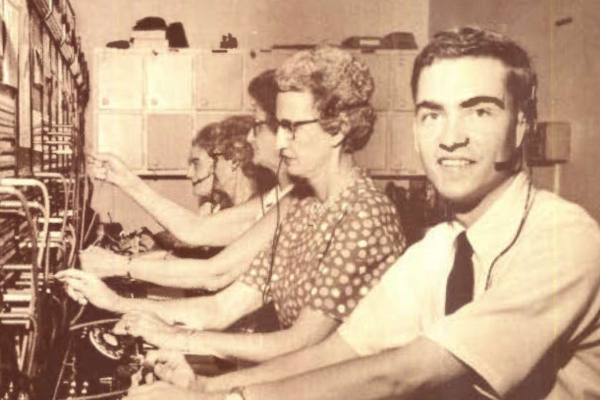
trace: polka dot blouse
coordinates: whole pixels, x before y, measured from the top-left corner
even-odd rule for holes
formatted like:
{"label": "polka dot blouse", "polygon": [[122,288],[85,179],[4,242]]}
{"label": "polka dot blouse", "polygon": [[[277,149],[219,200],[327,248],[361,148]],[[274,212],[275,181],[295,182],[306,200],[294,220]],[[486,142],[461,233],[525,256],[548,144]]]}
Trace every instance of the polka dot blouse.
{"label": "polka dot blouse", "polygon": [[[269,301],[273,301],[282,327],[290,327],[304,307],[315,309],[336,320],[344,320],[404,250],[405,242],[395,210],[388,198],[377,189],[369,178],[363,174],[355,181],[333,200],[323,203],[314,197],[293,200],[289,211],[281,223],[281,230],[276,243],[275,258],[271,257],[273,245],[262,251],[253,261],[250,268],[239,280],[244,283],[266,293]],[[272,258],[273,264],[271,282],[267,285]]]}

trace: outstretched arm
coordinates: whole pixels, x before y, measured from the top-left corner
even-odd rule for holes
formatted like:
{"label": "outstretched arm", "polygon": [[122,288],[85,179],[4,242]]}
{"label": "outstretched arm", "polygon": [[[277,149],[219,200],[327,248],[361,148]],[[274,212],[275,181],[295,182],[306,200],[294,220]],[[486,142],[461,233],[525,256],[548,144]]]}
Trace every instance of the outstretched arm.
{"label": "outstretched arm", "polygon": [[[171,328],[179,328],[173,324],[177,322],[194,328],[219,330],[227,327],[241,317],[257,309],[262,304],[262,296],[258,291],[240,283],[235,283],[215,295],[162,301],[120,297],[96,276],[79,270],[69,269],[55,274],[56,278],[66,284],[67,293],[76,301],[82,303],[89,302],[99,308],[122,314],[131,313],[137,314],[131,327],[136,332],[129,332],[125,329],[124,333],[146,334],[146,328],[154,326],[164,332]],[[158,316],[160,321],[153,317],[145,317],[150,314]]]}
{"label": "outstretched arm", "polygon": [[193,353],[201,353],[201,350],[210,349],[210,353],[223,358],[235,358],[259,362],[267,360],[318,343],[328,336],[340,323],[324,315],[320,312],[309,309],[304,309],[293,326],[287,329],[271,333],[225,333],[204,331],[194,333],[191,347],[172,346],[167,343],[163,345],[175,350],[186,351]]}
{"label": "outstretched arm", "polygon": [[[368,400],[393,398],[398,399],[416,399],[426,397],[442,391],[447,394],[449,390],[464,389],[472,385],[477,376],[444,348],[424,337],[422,337],[405,346],[376,355],[347,361],[287,379],[259,385],[245,387],[243,391],[245,400],[347,400]],[[203,385],[190,384],[187,390],[162,381],[160,386],[149,386],[131,389],[126,399],[157,400],[168,394],[196,400],[223,400],[227,392],[199,392]]]}
{"label": "outstretched arm", "polygon": [[[273,236],[277,223],[277,214],[272,210],[241,237],[214,257],[207,260],[182,260],[178,259],[149,261],[133,259],[127,267],[131,276],[137,279],[153,282],[164,286],[187,287],[199,287],[211,290],[217,290],[232,282],[247,268],[260,251],[267,247]],[[225,231],[228,227],[221,227]]]}
{"label": "outstretched arm", "polygon": [[[262,249],[266,248],[273,236],[277,222],[277,214],[274,209],[270,212],[245,233],[240,238],[214,257],[205,260],[189,259],[137,257],[129,259],[104,250],[90,250],[80,253],[81,266],[83,270],[92,272],[98,276],[123,275],[129,274],[134,278],[164,286],[186,288],[202,288],[210,290],[217,290],[231,283],[249,266],[251,262]],[[285,211],[287,202],[281,206]],[[227,230],[225,226],[220,230]]]}
{"label": "outstretched arm", "polygon": [[162,196],[152,189],[140,178],[128,169],[124,162],[115,155],[108,153],[99,153],[88,156],[90,174],[93,178],[110,182],[117,186],[132,198],[149,213],[166,229],[178,239],[190,245],[225,246],[233,241],[255,223],[256,217],[261,211],[261,202],[257,197],[242,205],[225,210],[209,216],[201,216]]}
{"label": "outstretched arm", "polygon": [[[335,333],[316,345],[307,347],[295,352],[284,355],[254,367],[240,370],[211,378],[204,378],[202,388],[206,391],[227,391],[232,388],[273,381],[296,375],[354,358],[358,357],[357,353],[345,342],[339,334]],[[161,379],[167,379],[177,384],[174,380],[161,377]]]}
{"label": "outstretched arm", "polygon": [[444,348],[424,337],[420,337],[406,346],[385,352],[377,355],[348,361],[284,380],[245,388],[246,400],[273,400],[285,398],[287,400],[344,400],[350,398],[357,400],[384,399],[392,397],[402,399],[422,397],[433,394],[440,390],[467,386],[476,375]]}

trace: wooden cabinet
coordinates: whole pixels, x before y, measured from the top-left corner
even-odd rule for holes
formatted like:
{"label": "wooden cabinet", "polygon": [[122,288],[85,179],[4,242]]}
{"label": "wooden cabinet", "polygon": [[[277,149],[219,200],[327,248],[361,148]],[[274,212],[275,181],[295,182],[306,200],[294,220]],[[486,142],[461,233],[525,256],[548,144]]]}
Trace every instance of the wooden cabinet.
{"label": "wooden cabinet", "polygon": [[240,110],[243,104],[244,82],[243,76],[244,66],[244,59],[241,53],[224,53],[202,52],[197,56],[196,69],[196,91],[197,95],[196,104],[196,108],[200,109],[215,110]]}
{"label": "wooden cabinet", "polygon": [[193,76],[192,72],[194,55],[189,53],[171,52],[165,52],[163,53],[154,53],[144,57],[145,65],[146,109],[151,111],[154,110],[188,110],[192,108],[194,91],[190,89],[193,87]]}
{"label": "wooden cabinet", "polygon": [[148,142],[147,146],[148,152],[147,168],[150,170],[186,170],[187,164],[190,149],[189,145],[194,132],[193,116],[188,114],[151,114],[147,116],[147,134]]}
{"label": "wooden cabinet", "polygon": [[416,52],[395,52],[390,58],[391,63],[390,67],[391,75],[391,94],[391,108],[394,110],[400,110],[404,111],[413,110],[413,104],[410,79],[412,74],[413,62],[416,56]]}
{"label": "wooden cabinet", "polygon": [[423,173],[419,157],[414,147],[412,128],[413,111],[403,112],[387,111],[389,112],[378,112],[373,134],[366,146],[355,154],[356,161],[362,166],[368,169],[371,174],[379,176],[412,175],[422,175]]}
{"label": "wooden cabinet", "polygon": [[[279,67],[283,61],[293,54],[294,50],[237,50],[224,52],[199,49],[188,49],[155,51],[147,49],[97,49],[95,56],[97,87],[94,102],[94,128],[95,142],[98,149],[118,153],[137,173],[154,175],[167,174],[185,175],[190,141],[196,131],[209,123],[219,121],[231,115],[251,113],[252,102],[247,92],[248,83],[263,71]],[[373,135],[365,148],[355,154],[358,162],[374,174],[385,176],[423,173],[412,143],[412,101],[410,89],[410,77],[415,51],[379,50],[372,52],[352,52],[369,67],[376,85],[373,101],[378,117]]]}
{"label": "wooden cabinet", "polygon": [[260,51],[251,51],[247,56],[245,60],[245,70],[244,72],[246,84],[244,88],[244,110],[252,110],[253,105],[253,101],[248,92],[247,88],[252,79],[267,70],[272,69],[277,69],[283,62],[286,59],[295,52],[291,50],[264,50]]}
{"label": "wooden cabinet", "polygon": [[356,153],[357,162],[375,175],[384,176],[413,175],[422,175],[423,171],[419,158],[414,148],[412,129],[413,105],[410,83],[412,64],[417,52],[411,51],[384,50],[372,52],[355,52],[355,56],[365,63],[369,68],[374,79],[375,87],[373,102],[378,116],[373,135],[365,147]]}
{"label": "wooden cabinet", "polygon": [[143,107],[143,59],[139,55],[122,52],[117,53],[111,52],[109,53],[101,53],[96,57],[97,73],[97,87],[98,93],[96,106],[101,110],[141,110]]}
{"label": "wooden cabinet", "polygon": [[390,138],[390,144],[389,165],[392,172],[400,174],[413,175],[423,175],[424,173],[420,159],[415,147],[413,129],[413,111],[405,112],[393,112],[389,114]]}
{"label": "wooden cabinet", "polygon": [[145,163],[143,148],[144,148],[143,127],[143,115],[140,113],[125,113],[107,112],[98,115],[97,122],[97,130],[103,134],[97,135],[97,150],[101,152],[113,152],[126,162],[129,167],[135,170],[139,170],[143,168]]}
{"label": "wooden cabinet", "polygon": [[94,137],[96,148],[100,151],[109,151],[120,155],[133,170],[144,175],[182,175],[186,173],[189,146],[195,132],[207,123],[221,120],[232,114],[240,114],[243,109],[245,87],[244,62],[244,52],[217,53],[210,51],[189,49],[156,51],[145,49],[118,50],[114,49],[97,49],[95,56],[97,87],[94,102]]}
{"label": "wooden cabinet", "polygon": [[359,165],[368,169],[371,174],[384,174],[387,172],[389,164],[388,156],[389,140],[389,122],[386,113],[378,112],[376,121],[374,126],[374,130],[369,140],[363,149],[355,153],[355,159]]}

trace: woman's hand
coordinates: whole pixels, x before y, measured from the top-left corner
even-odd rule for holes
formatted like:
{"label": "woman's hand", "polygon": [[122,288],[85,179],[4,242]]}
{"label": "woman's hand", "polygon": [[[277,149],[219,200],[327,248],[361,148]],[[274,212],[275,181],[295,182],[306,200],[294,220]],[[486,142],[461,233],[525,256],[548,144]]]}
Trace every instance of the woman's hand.
{"label": "woman's hand", "polygon": [[125,314],[112,330],[116,334],[128,334],[134,336],[143,338],[148,343],[163,348],[174,348],[175,335],[180,331],[179,327],[175,326],[164,320],[154,313],[144,312],[139,311]]}
{"label": "woman's hand", "polygon": [[203,393],[180,388],[164,381],[160,381],[150,385],[143,385],[130,389],[124,400],[162,400],[166,399],[189,400],[223,400],[225,394],[219,393]]}
{"label": "woman's hand", "polygon": [[155,375],[161,380],[171,383],[183,389],[191,389],[200,391],[204,390],[203,377],[196,376],[182,353],[168,350],[161,349],[156,351],[149,351],[145,357],[144,364],[153,367]]}
{"label": "woman's hand", "polygon": [[126,275],[128,271],[127,267],[129,263],[129,257],[117,254],[111,251],[94,246],[93,246],[79,253],[79,257],[82,270],[93,274],[100,278],[112,276],[119,276]]}
{"label": "woman's hand", "polygon": [[140,178],[135,174],[131,172],[124,162],[120,158],[113,154],[109,153],[95,153],[97,154],[92,154],[87,157],[89,175],[93,178],[102,181],[107,181],[117,186],[126,191],[130,188],[141,182]]}
{"label": "woman's hand", "polygon": [[74,300],[82,304],[89,302],[99,308],[111,311],[119,312],[119,296],[109,288],[99,278],[92,274],[78,270],[72,269],[68,269],[55,274],[56,279],[66,284],[66,290],[69,296]]}

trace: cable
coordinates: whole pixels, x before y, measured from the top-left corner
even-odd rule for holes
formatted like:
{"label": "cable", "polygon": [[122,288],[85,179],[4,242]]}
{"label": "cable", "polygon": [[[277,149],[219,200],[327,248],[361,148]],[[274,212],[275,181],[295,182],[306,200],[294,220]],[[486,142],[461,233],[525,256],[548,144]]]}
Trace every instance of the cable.
{"label": "cable", "polygon": [[77,242],[77,233],[75,227],[71,224],[69,223],[67,227],[67,228],[71,234],[70,237],[70,251],[68,257],[67,264],[67,268],[73,268],[74,263],[75,259],[76,250]]}
{"label": "cable", "polygon": [[[81,212],[81,219],[79,228],[80,230],[80,239],[78,245],[78,250],[82,250],[84,245],[85,237],[85,227],[86,211],[89,198],[89,194],[90,188],[88,179],[84,174],[83,178],[84,182],[83,195],[83,206]],[[79,193],[75,193],[74,204],[78,203]],[[79,185],[79,178],[76,181],[76,189]],[[86,162],[83,162],[84,167]]]}
{"label": "cable", "polygon": [[[40,181],[32,178],[4,178],[0,180],[0,185],[6,185],[10,187],[21,186],[30,186],[37,187],[41,190],[43,201],[43,214],[44,218],[43,227],[41,234],[41,241],[44,245],[44,250],[38,253],[38,266],[42,265],[45,253],[47,264],[49,263],[48,249],[48,238],[49,218],[50,208],[48,191],[46,185]],[[48,265],[45,264],[44,269],[44,283],[47,283],[48,275]],[[36,244],[40,237],[36,235]]]}
{"label": "cable", "polygon": [[71,320],[69,324],[70,327],[74,326],[74,325],[79,319],[82,315],[86,307],[87,303],[85,304],[80,305],[80,308],[77,313]]}
{"label": "cable", "polygon": [[[85,242],[88,238],[95,221],[95,220],[97,217],[98,214],[94,209],[93,214],[92,219],[91,219],[88,227],[85,233],[86,234],[82,236],[81,247],[82,250],[85,243]],[[84,228],[82,225],[82,230],[83,232]]]}
{"label": "cable", "polygon": [[529,182],[528,183],[527,194],[523,211],[522,217],[515,235],[509,245],[500,252],[491,263],[486,279],[485,291],[487,291],[491,284],[491,278],[493,269],[498,260],[506,254],[513,246],[516,242],[522,231],[532,206],[535,200],[535,195],[532,197],[533,186],[532,181],[532,170],[530,167],[528,177]]}
{"label": "cable", "polygon": [[61,367],[55,387],[52,398],[52,400],[56,400],[58,393],[59,388],[61,383],[62,383],[62,377],[64,373],[65,365],[71,365],[66,363],[67,359],[71,352],[71,339],[70,337],[67,343],[67,349],[64,354],[63,360],[61,364]]}
{"label": "cable", "polygon": [[66,225],[66,221],[68,210],[69,187],[66,178],[62,174],[54,172],[39,172],[34,175],[39,178],[51,179],[55,178],[60,180],[63,186],[64,196],[64,207],[62,219],[61,237],[64,236]]}
{"label": "cable", "polygon": [[76,397],[70,396],[68,398],[62,399],[60,400],[94,400],[103,399],[115,396],[117,396],[125,394],[130,390],[128,389],[125,389],[121,390],[105,393],[93,395],[84,396],[80,396]]}
{"label": "cable", "polygon": [[38,273],[39,275],[38,266],[38,232],[30,212],[29,209],[27,200],[21,192],[12,186],[7,187],[3,186],[0,186],[0,191],[18,198],[22,205],[28,225],[30,229],[30,233],[32,246],[31,253],[32,275],[32,285],[31,302],[30,307],[36,303],[38,286]]}
{"label": "cable", "polygon": [[109,319],[105,319],[88,322],[75,325],[69,327],[69,331],[74,331],[85,327],[111,323],[120,321],[120,318],[111,318]]}
{"label": "cable", "polygon": [[[268,293],[270,290],[271,281],[274,267],[275,257],[276,252],[280,234],[281,232],[281,212],[280,208],[279,187],[279,183],[275,186],[276,208],[276,225],[271,245],[271,254],[269,268],[267,277],[263,290],[262,296],[263,304],[267,304]],[[276,176],[279,177],[281,168],[283,163],[283,156],[280,150],[280,156]]]}

